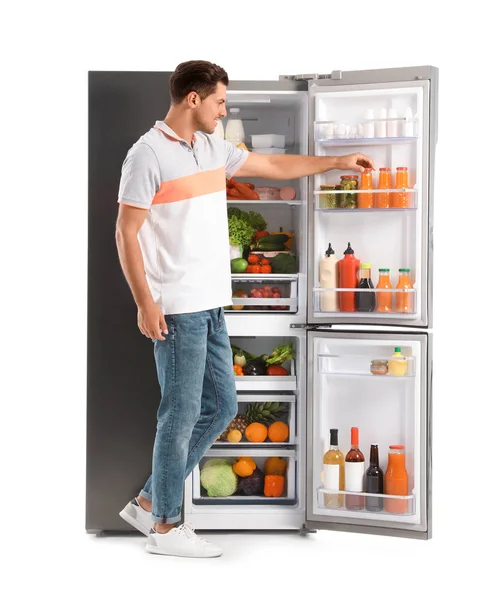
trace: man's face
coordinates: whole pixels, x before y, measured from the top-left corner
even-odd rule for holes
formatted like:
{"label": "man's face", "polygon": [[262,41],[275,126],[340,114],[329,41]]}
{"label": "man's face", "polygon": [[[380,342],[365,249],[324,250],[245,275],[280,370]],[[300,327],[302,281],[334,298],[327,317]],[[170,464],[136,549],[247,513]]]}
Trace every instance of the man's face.
{"label": "man's face", "polygon": [[197,125],[197,129],[205,133],[210,134],[214,133],[218,120],[226,116],[226,87],[220,82],[218,82],[215,92],[207,97],[205,100],[200,101],[195,109],[195,118]]}

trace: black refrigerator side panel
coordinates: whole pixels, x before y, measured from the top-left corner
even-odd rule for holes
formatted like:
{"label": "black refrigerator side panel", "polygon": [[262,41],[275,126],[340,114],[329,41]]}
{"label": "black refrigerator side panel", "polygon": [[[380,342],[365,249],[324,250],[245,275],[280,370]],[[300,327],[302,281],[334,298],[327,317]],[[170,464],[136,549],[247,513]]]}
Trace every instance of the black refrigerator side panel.
{"label": "black refrigerator side panel", "polygon": [[160,392],[156,376],[152,342],[141,335],[137,327],[137,313],[135,304],[119,263],[115,240],[115,229],[118,207],[117,199],[122,164],[130,147],[159,120],[164,118],[169,108],[169,73],[155,72],[89,72],[88,245],[87,419],[86,480],[86,531],[108,531],[133,530],[117,514],[132,497],[138,493],[150,474],[152,452]]}

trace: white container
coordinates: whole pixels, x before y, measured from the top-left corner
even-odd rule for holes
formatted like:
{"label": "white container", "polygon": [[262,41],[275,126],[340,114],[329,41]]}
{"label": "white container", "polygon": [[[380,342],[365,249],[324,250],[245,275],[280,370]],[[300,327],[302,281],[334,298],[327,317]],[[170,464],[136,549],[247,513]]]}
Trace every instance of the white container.
{"label": "white container", "polygon": [[225,139],[225,135],[224,128],[223,124],[221,120],[218,120],[217,123],[214,133],[216,136],[222,139]]}
{"label": "white container", "polygon": [[260,148],[285,148],[285,135],[275,134],[263,134],[259,135],[251,135],[252,145],[253,149]]}
{"label": "white container", "polygon": [[378,111],[378,119],[376,122],[376,138],[383,138],[387,137],[387,111],[384,107]]}
{"label": "white container", "polygon": [[[325,253],[325,257],[319,261],[319,282],[321,288],[338,288],[338,273],[337,266],[338,260],[335,255],[334,251],[329,242],[329,247]],[[334,312],[338,311],[338,295],[336,291],[322,291],[320,294],[320,310],[326,312]]]}
{"label": "white container", "polygon": [[364,118],[365,122],[363,124],[363,138],[374,138],[375,133],[374,120],[374,109],[367,109],[364,114]]}
{"label": "white container", "polygon": [[388,112],[387,132],[387,136],[393,138],[398,137],[398,127],[399,121],[393,119],[398,119],[398,113],[396,109],[392,108]]}
{"label": "white container", "polygon": [[404,131],[403,133],[404,137],[414,137],[414,119],[411,107],[406,107],[404,114],[405,119],[404,126]]}
{"label": "white container", "polygon": [[348,126],[340,122],[337,126],[336,133],[336,137],[342,139],[346,139],[348,136]]}
{"label": "white container", "polygon": [[286,151],[285,148],[276,148],[272,147],[268,148],[256,148],[252,147],[253,152],[261,154],[285,154]]}
{"label": "white container", "polygon": [[225,136],[226,141],[236,146],[244,143],[245,138],[245,134],[243,124],[239,116],[240,108],[230,108],[230,116],[227,123],[226,127]]}

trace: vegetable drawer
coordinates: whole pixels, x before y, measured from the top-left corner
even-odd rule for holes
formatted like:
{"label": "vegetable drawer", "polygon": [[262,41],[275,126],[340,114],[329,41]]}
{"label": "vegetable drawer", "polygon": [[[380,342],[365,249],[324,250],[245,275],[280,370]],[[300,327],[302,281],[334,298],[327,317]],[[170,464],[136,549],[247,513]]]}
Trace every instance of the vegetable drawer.
{"label": "vegetable drawer", "polygon": [[298,305],[298,275],[281,276],[270,274],[246,274],[244,275],[232,275],[232,287],[233,305],[224,307],[226,314],[241,314],[242,310],[248,313],[262,312],[273,313],[279,312],[296,313]]}
{"label": "vegetable drawer", "polygon": [[[247,448],[245,456],[232,450],[218,449],[210,449],[193,472],[193,503],[226,505],[245,504],[252,505],[281,504],[292,505],[296,503],[296,471],[295,450],[264,448],[252,450]],[[272,474],[267,477],[265,470]]]}

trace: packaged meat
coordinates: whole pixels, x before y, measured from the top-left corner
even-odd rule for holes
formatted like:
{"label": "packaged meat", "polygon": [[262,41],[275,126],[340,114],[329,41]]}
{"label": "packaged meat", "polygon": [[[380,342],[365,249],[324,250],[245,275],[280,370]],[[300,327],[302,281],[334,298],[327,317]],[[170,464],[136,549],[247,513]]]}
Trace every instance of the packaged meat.
{"label": "packaged meat", "polygon": [[256,187],[254,191],[259,195],[259,200],[280,200],[281,198],[280,194],[281,190],[277,187],[265,186]]}
{"label": "packaged meat", "polygon": [[284,186],[280,191],[280,199],[290,201],[295,199],[296,197],[296,193],[295,189],[290,186]]}

